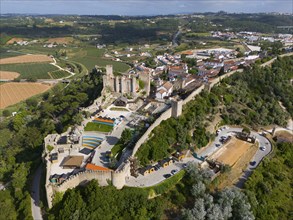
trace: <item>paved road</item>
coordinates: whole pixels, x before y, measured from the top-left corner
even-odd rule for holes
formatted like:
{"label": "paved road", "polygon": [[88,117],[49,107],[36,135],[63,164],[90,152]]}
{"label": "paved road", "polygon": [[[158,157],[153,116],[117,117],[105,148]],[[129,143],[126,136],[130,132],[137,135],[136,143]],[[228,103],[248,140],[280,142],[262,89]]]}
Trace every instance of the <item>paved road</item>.
{"label": "paved road", "polygon": [[40,203],[40,194],[39,196],[40,188],[40,180],[41,176],[42,166],[40,165],[36,171],[33,180],[33,182],[31,196],[31,201],[32,215],[34,220],[41,220],[43,219],[41,214],[41,210],[39,205]]}
{"label": "paved road", "polygon": [[116,118],[122,115],[124,116],[124,120],[118,125],[113,130],[110,135],[107,135],[105,140],[103,141],[99,147],[95,149],[95,154],[91,162],[99,166],[108,166],[110,161],[109,160],[106,155],[106,152],[111,150],[114,146],[119,140],[123,131],[126,129],[124,128],[129,128],[127,125],[131,119],[130,117],[131,117],[132,112],[116,112],[105,110],[102,114],[102,116],[112,117]]}
{"label": "paved road", "polygon": [[158,170],[150,174],[148,174],[145,176],[141,175],[141,174],[136,178],[132,176],[128,179],[126,180],[126,184],[127,186],[136,187],[147,187],[155,185],[165,180],[166,178],[163,176],[166,174],[170,174],[172,170],[179,170],[183,169],[183,166],[181,166],[185,163],[191,162],[195,163],[199,163],[202,162],[198,160],[193,157],[187,157],[189,158],[184,158],[183,161],[177,162],[174,163],[165,168],[161,168]]}

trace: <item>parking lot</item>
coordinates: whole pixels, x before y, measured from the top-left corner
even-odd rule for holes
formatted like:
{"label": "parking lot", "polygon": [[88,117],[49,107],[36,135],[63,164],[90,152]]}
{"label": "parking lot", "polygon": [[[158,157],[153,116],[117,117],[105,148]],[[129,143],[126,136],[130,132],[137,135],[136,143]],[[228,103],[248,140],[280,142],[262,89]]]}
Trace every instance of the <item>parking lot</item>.
{"label": "parking lot", "polygon": [[162,167],[156,171],[155,171],[152,173],[144,175],[141,174],[136,178],[132,176],[127,179],[126,180],[126,184],[127,186],[138,187],[146,187],[155,185],[165,180],[166,178],[163,176],[169,173],[170,175],[172,170],[176,170],[181,171],[179,170],[183,169],[183,164],[185,164],[189,162],[195,162],[199,163],[200,161],[195,159],[194,157],[187,157],[189,158],[184,158],[183,161],[173,163],[167,167],[163,168]]}

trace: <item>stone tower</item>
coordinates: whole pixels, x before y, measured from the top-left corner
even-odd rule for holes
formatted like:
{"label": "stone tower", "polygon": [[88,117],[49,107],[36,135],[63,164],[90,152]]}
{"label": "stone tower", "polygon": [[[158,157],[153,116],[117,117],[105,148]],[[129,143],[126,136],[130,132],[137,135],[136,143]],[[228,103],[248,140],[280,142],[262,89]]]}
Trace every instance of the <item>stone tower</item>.
{"label": "stone tower", "polygon": [[172,117],[176,118],[180,116],[182,113],[182,109],[183,101],[181,100],[172,100],[171,103],[172,110],[171,113]]}

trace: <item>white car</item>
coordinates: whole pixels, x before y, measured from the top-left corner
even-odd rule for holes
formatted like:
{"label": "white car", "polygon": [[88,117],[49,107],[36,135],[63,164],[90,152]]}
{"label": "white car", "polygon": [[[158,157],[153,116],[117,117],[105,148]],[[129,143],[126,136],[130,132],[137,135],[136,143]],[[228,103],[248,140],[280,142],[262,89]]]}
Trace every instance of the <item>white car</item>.
{"label": "white car", "polygon": [[262,151],[265,151],[267,149],[265,148],[267,147],[264,146],[260,147],[261,152]]}

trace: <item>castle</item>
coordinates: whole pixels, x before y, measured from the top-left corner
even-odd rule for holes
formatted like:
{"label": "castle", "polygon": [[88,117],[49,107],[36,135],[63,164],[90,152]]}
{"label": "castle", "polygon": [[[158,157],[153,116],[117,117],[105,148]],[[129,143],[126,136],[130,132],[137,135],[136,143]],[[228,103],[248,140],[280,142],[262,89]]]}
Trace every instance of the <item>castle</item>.
{"label": "castle", "polygon": [[[113,75],[113,66],[111,65],[107,65],[106,68],[106,73],[103,77],[103,84],[104,92],[109,92],[117,96],[123,95],[125,94],[129,94],[135,97],[138,95],[139,87],[136,76],[132,74],[126,74],[118,76]],[[138,77],[144,84],[144,89],[148,97],[150,90],[150,75],[149,73],[141,72]]]}

